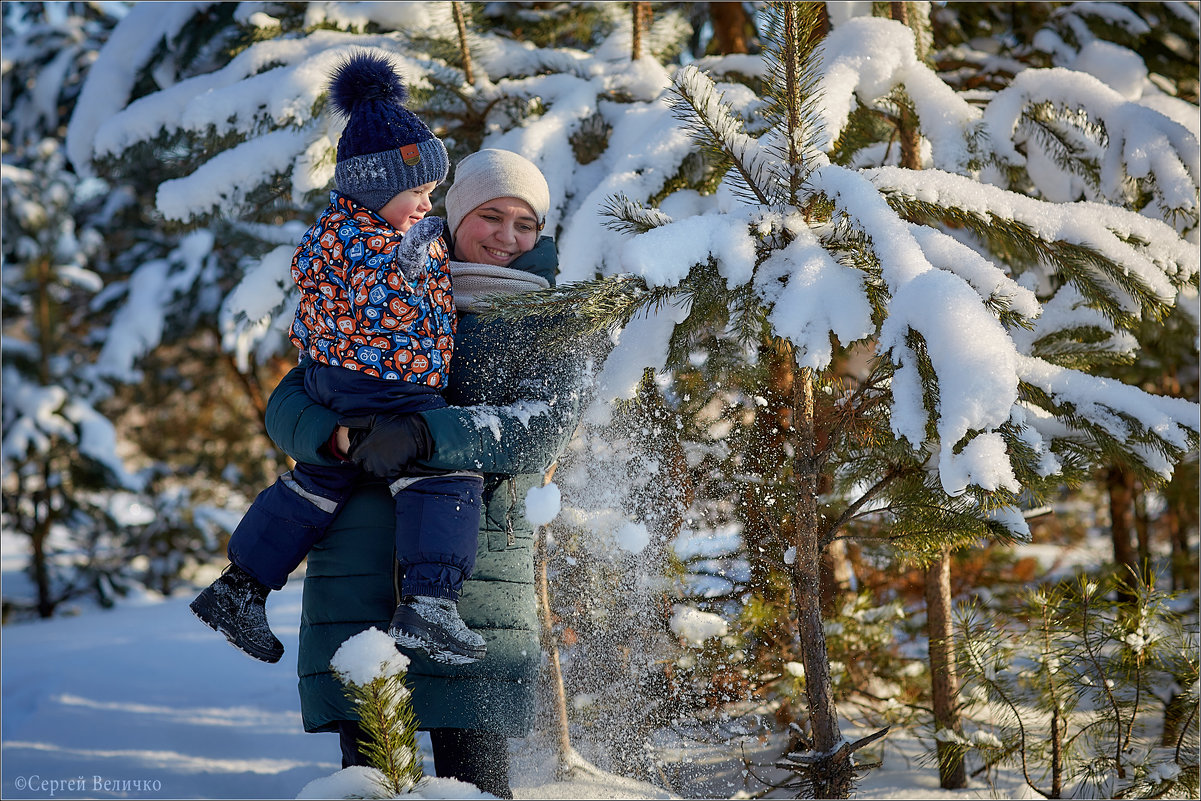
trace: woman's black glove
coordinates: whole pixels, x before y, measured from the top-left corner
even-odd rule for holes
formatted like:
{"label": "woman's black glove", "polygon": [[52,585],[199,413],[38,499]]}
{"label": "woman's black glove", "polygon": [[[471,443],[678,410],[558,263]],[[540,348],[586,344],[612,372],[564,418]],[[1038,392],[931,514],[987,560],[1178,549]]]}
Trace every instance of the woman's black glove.
{"label": "woman's black glove", "polygon": [[366,471],[380,478],[390,478],[403,473],[413,463],[427,459],[433,454],[434,446],[433,438],[425,421],[419,413],[393,415],[383,414],[345,419],[338,422],[348,428],[350,442],[347,455],[350,460]]}

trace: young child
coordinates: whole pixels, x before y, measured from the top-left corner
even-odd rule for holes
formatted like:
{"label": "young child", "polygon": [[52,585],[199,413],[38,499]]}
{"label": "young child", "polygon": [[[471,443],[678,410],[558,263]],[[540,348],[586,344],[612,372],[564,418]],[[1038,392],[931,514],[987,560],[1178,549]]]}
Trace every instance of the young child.
{"label": "young child", "polygon": [[[436,218],[422,219],[431,207],[428,195],[448,176],[449,160],[444,144],[402,103],[407,94],[392,64],[382,55],[357,51],[341,63],[331,76],[330,102],[348,121],[339,141],[331,204],[304,236],[293,258],[292,274],[302,293],[290,335],[306,362],[305,389],[310,396],[342,415],[351,431],[351,456],[357,435],[370,429],[373,416],[416,412],[446,406],[439,389],[446,384],[456,322],[442,222]],[[270,663],[280,660],[284,648],[268,626],[264,604],[269,590],[280,588],[327,529],[363,472],[331,443],[330,464],[299,464],[258,495],[228,543],[229,568],[190,604],[196,616],[250,656]],[[483,476],[465,473],[395,477],[390,486],[395,506],[396,559],[405,572],[402,599],[389,632],[402,646],[428,652],[432,660],[467,665],[485,656],[484,638],[465,627],[455,605],[463,583],[474,566]]]}

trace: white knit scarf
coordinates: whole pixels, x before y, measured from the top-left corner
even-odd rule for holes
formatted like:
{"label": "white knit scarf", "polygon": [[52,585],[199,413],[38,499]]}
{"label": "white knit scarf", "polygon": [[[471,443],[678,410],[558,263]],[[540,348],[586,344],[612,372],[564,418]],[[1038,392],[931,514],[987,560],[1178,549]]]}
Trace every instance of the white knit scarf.
{"label": "white knit scarf", "polygon": [[517,294],[547,288],[551,285],[546,279],[527,272],[506,267],[465,262],[451,261],[449,266],[456,309],[462,312],[478,312],[489,305],[481,298],[491,294]]}

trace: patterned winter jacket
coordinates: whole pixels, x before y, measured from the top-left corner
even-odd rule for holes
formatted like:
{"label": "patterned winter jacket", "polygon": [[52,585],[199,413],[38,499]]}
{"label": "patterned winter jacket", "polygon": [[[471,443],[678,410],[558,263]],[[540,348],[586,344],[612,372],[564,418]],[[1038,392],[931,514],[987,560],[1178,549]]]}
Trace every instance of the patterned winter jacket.
{"label": "patterned winter jacket", "polygon": [[291,341],[314,360],[384,379],[401,380],[434,387],[444,387],[448,375],[456,323],[446,243],[441,237],[430,244],[426,262],[407,277],[395,257],[404,236],[372,211],[333,191],[330,205],[304,235],[293,257],[291,273],[302,294],[291,330]]}

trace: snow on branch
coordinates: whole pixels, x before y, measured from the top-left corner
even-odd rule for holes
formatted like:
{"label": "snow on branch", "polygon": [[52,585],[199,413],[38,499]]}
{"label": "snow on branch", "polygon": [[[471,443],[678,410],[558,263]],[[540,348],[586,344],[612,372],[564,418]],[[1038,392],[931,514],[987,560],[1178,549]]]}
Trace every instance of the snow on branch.
{"label": "snow on branch", "polygon": [[189,233],[166,259],[157,259],[144,263],[134,271],[126,288],[126,301],[116,313],[94,367],[96,375],[126,382],[135,382],[141,379],[134,367],[137,361],[160,344],[167,329],[168,317],[176,301],[187,296],[213,259],[214,235],[208,229]]}
{"label": "snow on branch", "polygon": [[931,264],[941,269],[955,274],[967,281],[985,300],[998,304],[1005,309],[1013,311],[1026,320],[1031,321],[1040,315],[1041,308],[1034,292],[1020,285],[995,264],[982,256],[971,248],[948,235],[929,227],[921,225],[911,225],[910,231]]}
{"label": "snow on branch", "polygon": [[[1073,284],[1065,284],[1049,299],[1043,302],[1041,314],[1030,330],[1016,329],[1012,335],[1021,353],[1036,356],[1064,366],[1064,359],[1078,360],[1084,358],[1091,362],[1130,363],[1140,347],[1137,339],[1129,332],[1118,328],[1100,311],[1090,305],[1088,301]],[[1080,339],[1085,339],[1089,344],[1081,345]]]}
{"label": "snow on branch", "polygon": [[308,148],[311,135],[308,131],[285,129],[270,132],[243,142],[219,153],[186,176],[165,181],[159,185],[156,195],[156,207],[166,218],[186,223],[213,213],[235,216],[258,187],[271,182],[275,176],[288,174]]}
{"label": "snow on branch", "polygon": [[672,218],[658,209],[648,207],[630,198],[623,193],[618,193],[608,199],[602,207],[602,214],[611,218],[605,225],[615,231],[631,234],[643,233],[671,222]]}
{"label": "snow on branch", "polygon": [[[156,200],[160,212],[169,219],[188,222],[220,210],[230,214],[258,189],[273,184],[279,176],[293,176],[293,188],[306,191],[319,181],[309,174],[316,171],[327,179],[339,126],[319,114],[330,71],[351,45],[357,49],[379,49],[400,64],[409,87],[423,85],[424,71],[419,63],[395,52],[396,42],[392,38],[322,30],[301,38],[275,39],[255,43],[216,71],[188,78],[134,101],[96,126],[88,158],[118,159],[133,146],[185,136],[191,138],[193,155],[203,159],[207,149],[231,137],[236,143],[203,161],[188,174],[162,183]],[[93,92],[106,92],[102,73],[92,71],[82,91],[85,100]],[[144,14],[139,6],[129,16]]]}
{"label": "snow on branch", "polygon": [[[860,173],[892,200],[897,195],[936,207],[953,209],[980,217],[989,226],[999,220],[1020,223],[1045,244],[1061,243],[1081,247],[1120,268],[1120,272],[1151,294],[1146,302],[1166,306],[1172,304],[1180,288],[1198,273],[1199,259],[1195,246],[1181,239],[1173,229],[1163,223],[1127,210],[1090,202],[1052,203],[1031,198],[961,176],[929,170],[916,172],[893,167],[881,167]],[[1120,306],[1136,310],[1145,304],[1125,290]]]}
{"label": "snow on branch", "polygon": [[1201,427],[1196,405],[1182,398],[1153,395],[1116,380],[1087,374],[1054,365],[1034,357],[1018,356],[1017,368],[1023,383],[1044,393],[1055,404],[1067,407],[1073,420],[1068,425],[1080,432],[1088,425],[1137,452],[1143,464],[1165,480],[1170,479],[1175,458],[1196,446]]}
{"label": "snow on branch", "polygon": [[698,69],[690,65],[679,70],[673,79],[673,89],[679,100],[674,106],[677,115],[698,143],[720,155],[734,170],[736,178],[734,185],[756,203],[770,205],[778,200],[780,182],[775,179],[779,169],[777,161],[759,142],[745,132],[741,121],[732,114],[712,80]]}
{"label": "snow on branch", "polygon": [[112,33],[90,68],[71,117],[66,136],[68,157],[81,174],[88,174],[93,152],[93,138],[96,132],[115,111],[124,107],[132,92],[142,67],[146,65],[163,42],[172,39],[204,4],[179,2],[167,4],[147,4],[131,8]]}
{"label": "snow on branch", "polygon": [[[1026,168],[1030,177],[1040,189],[1062,183],[1066,176],[1054,175],[1057,167],[1071,175],[1082,170],[1080,163],[1084,158],[1094,160],[1099,171],[1096,199],[1129,206],[1137,184],[1145,184],[1154,196],[1149,215],[1173,225],[1181,234],[1197,227],[1201,168],[1201,149],[1193,132],[1158,111],[1131,101],[1090,74],[1061,68],[1024,70],[989,102],[983,118],[996,159],[1005,165]],[[1100,140],[1090,144],[1087,138],[1075,136],[1075,144],[1082,151],[1074,161],[1053,158],[1039,137],[1030,137],[1025,130],[1037,106],[1050,103],[1062,116],[1081,115],[1081,125],[1097,125],[1101,131]]]}
{"label": "snow on branch", "polygon": [[829,34],[822,48],[823,58],[819,111],[828,141],[819,144],[826,151],[833,146],[846,126],[857,101],[868,107],[879,106],[898,89],[904,90],[922,124],[922,134],[931,142],[934,165],[940,169],[962,173],[972,157],[968,147],[968,131],[980,120],[981,112],[967,102],[916,57],[913,31],[901,22],[875,17],[857,17],[842,23]]}
{"label": "snow on branch", "polygon": [[873,333],[872,309],[865,292],[865,277],[862,273],[835,260],[801,218],[796,214],[784,223],[794,237],[784,248],[772,252],[758,268],[755,278],[755,291],[770,309],[767,319],[775,334],[790,341],[795,349],[795,358],[798,366],[821,370],[827,368],[833,359],[832,334],[845,344],[866,338]]}
{"label": "snow on branch", "polygon": [[[310,119],[314,105],[326,86],[327,76],[340,54],[337,46],[359,41],[341,33],[323,32],[306,38],[262,41],[244,51],[219,70],[188,78],[137,100],[110,117],[94,132],[93,155],[98,158],[117,156],[137,143],[151,141],[169,131],[180,130],[196,134],[235,135],[246,136],[254,131],[258,120],[264,115],[277,124],[293,124]],[[102,91],[104,85],[92,86],[97,77],[91,72],[82,92]]]}

